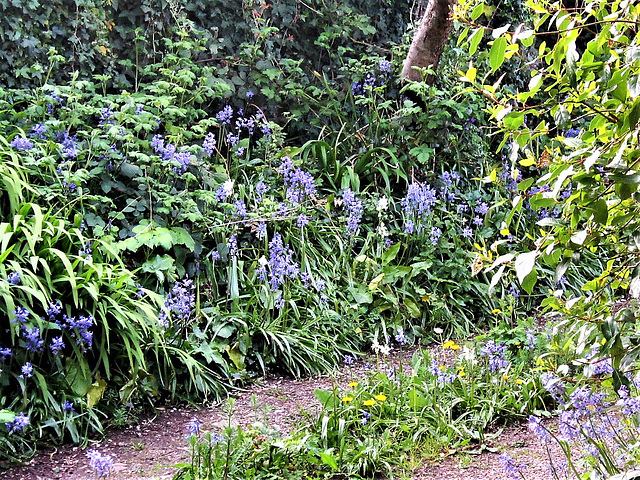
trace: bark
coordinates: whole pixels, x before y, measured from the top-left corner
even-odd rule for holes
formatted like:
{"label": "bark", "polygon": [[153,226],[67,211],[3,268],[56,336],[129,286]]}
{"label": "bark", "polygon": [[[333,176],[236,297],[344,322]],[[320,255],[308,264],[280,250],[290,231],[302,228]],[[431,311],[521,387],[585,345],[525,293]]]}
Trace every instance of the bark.
{"label": "bark", "polygon": [[[426,68],[430,66],[435,70],[448,39],[453,25],[450,14],[456,0],[429,0],[426,10],[416,31],[402,70],[402,76],[403,80],[422,81],[421,72],[412,67]],[[433,80],[431,75],[427,80],[430,84]]]}

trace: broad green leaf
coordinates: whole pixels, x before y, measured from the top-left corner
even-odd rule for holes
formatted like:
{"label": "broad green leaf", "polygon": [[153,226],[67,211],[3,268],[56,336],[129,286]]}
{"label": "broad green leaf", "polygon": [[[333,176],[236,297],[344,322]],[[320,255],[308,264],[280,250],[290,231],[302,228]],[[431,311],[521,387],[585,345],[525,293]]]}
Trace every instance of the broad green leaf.
{"label": "broad green leaf", "polygon": [[107,385],[105,381],[101,379],[98,374],[95,382],[92,384],[87,393],[87,404],[89,408],[93,408],[99,401],[102,397],[106,389]]}
{"label": "broad green leaf", "polygon": [[538,253],[536,250],[520,254],[515,258],[515,267],[517,278],[522,286],[526,277],[531,273],[534,268]]}
{"label": "broad green leaf", "polygon": [[490,59],[490,63],[492,71],[496,71],[502,65],[505,60],[505,53],[507,45],[507,40],[503,37],[495,39],[489,53]]}

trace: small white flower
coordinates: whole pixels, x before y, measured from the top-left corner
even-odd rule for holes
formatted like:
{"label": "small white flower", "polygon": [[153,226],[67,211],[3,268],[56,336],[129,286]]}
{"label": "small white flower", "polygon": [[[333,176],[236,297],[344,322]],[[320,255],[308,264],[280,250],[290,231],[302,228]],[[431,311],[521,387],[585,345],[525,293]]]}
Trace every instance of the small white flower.
{"label": "small white flower", "polygon": [[443,333],[443,329],[442,329],[438,327],[437,327],[435,328],[434,329],[434,333],[438,335],[441,335]]}
{"label": "small white flower", "polygon": [[339,197],[336,197],[334,200],[334,206],[338,207],[342,205],[343,203],[343,199]]}
{"label": "small white flower", "polygon": [[388,209],[388,203],[389,205],[388,198],[386,197],[380,197],[377,204],[376,209],[379,212],[383,211]]}
{"label": "small white flower", "polygon": [[380,346],[380,353],[385,356],[389,355],[391,350],[391,346],[387,344],[382,346]]}
{"label": "small white flower", "polygon": [[223,185],[223,189],[225,193],[227,196],[231,196],[233,193],[234,181],[230,179],[229,179],[225,181]]}
{"label": "small white flower", "polygon": [[385,224],[381,222],[377,229],[377,233],[382,237],[387,237],[389,234]]}
{"label": "small white flower", "polygon": [[258,261],[259,264],[264,267],[264,266],[268,265],[268,260],[264,257],[266,256],[263,256],[259,258]]}

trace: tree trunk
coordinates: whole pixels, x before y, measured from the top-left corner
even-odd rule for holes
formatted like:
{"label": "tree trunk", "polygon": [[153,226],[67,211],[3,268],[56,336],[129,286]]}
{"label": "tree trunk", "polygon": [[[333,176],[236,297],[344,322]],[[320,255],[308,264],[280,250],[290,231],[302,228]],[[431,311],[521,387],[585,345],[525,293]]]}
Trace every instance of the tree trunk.
{"label": "tree trunk", "polygon": [[[429,0],[426,10],[416,31],[402,70],[403,80],[422,81],[422,73],[413,67],[425,68],[430,66],[435,69],[446,44],[453,25],[449,17],[456,0]],[[427,80],[430,84],[433,80],[431,75]]]}

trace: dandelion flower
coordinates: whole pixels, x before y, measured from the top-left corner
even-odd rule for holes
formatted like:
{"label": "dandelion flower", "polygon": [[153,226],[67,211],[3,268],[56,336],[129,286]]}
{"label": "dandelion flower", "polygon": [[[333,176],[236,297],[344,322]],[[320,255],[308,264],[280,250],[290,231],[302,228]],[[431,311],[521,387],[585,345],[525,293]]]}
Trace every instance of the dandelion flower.
{"label": "dandelion flower", "polygon": [[356,381],[352,382],[351,381],[348,385],[349,387],[354,388],[358,386],[360,384]]}
{"label": "dandelion flower", "polygon": [[342,398],[342,401],[346,403],[353,401],[353,397],[349,396],[346,396]]}
{"label": "dandelion flower", "polygon": [[365,401],[362,403],[366,406],[372,406],[376,404],[376,401],[374,399],[370,399]]}
{"label": "dandelion flower", "polygon": [[374,398],[380,402],[382,402],[386,401],[387,397],[387,396],[383,394],[379,394],[374,397]]}

